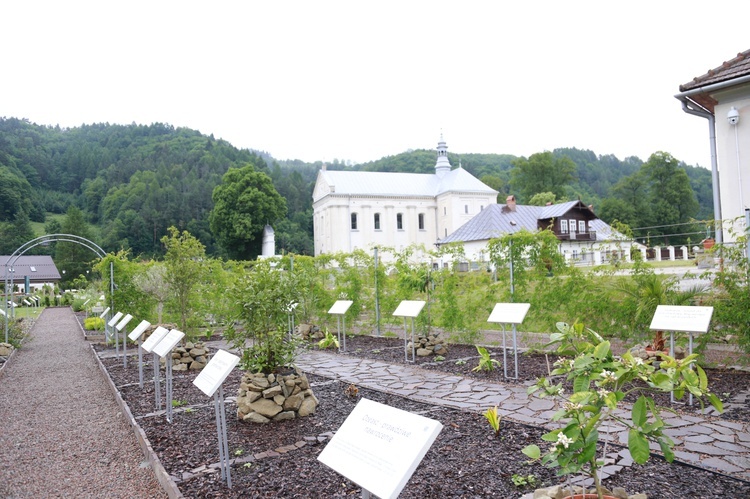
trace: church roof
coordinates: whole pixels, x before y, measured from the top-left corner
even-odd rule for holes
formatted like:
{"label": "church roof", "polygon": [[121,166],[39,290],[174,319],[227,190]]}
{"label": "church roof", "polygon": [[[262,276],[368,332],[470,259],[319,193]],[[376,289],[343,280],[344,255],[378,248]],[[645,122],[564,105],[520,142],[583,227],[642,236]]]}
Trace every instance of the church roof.
{"label": "church roof", "polygon": [[459,167],[440,176],[435,174],[351,171],[319,171],[322,177],[331,189],[331,193],[349,195],[392,196],[425,197],[434,197],[446,192],[466,192],[496,194],[497,192],[480,181],[464,169]]}

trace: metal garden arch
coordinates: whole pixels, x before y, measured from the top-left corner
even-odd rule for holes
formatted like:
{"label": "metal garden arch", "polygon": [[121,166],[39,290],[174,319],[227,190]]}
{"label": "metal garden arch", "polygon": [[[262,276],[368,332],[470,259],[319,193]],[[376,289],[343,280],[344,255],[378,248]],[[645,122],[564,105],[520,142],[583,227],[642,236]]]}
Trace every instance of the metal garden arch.
{"label": "metal garden arch", "polygon": [[[54,242],[62,241],[76,243],[89,249],[95,253],[98,257],[103,259],[106,255],[103,249],[95,243],[87,239],[80,236],[69,234],[48,234],[31,240],[25,243],[18,248],[9,256],[4,265],[4,282],[5,298],[4,302],[5,320],[4,330],[5,332],[5,342],[8,343],[9,323],[9,292],[13,285],[13,267],[18,259],[29,250],[39,245],[44,245]],[[113,298],[114,288],[113,263],[111,261],[110,266],[110,290],[111,308],[114,308]]]}

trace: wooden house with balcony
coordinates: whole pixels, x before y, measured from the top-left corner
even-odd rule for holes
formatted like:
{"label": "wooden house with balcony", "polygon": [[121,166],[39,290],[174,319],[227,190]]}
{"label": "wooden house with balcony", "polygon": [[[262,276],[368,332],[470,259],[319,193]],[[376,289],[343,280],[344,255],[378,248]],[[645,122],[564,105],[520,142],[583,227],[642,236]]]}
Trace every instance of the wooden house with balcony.
{"label": "wooden house with balcony", "polygon": [[508,196],[505,204],[490,205],[454,232],[438,242],[438,245],[456,243],[463,244],[465,257],[472,261],[481,261],[487,258],[487,245],[491,239],[523,230],[531,232],[549,229],[556,235],[560,242],[560,250],[566,258],[577,263],[592,264],[599,264],[615,257],[629,261],[631,246],[643,246],[638,243],[630,240],[597,217],[591,207],[578,200],[544,206],[518,205],[514,196]]}

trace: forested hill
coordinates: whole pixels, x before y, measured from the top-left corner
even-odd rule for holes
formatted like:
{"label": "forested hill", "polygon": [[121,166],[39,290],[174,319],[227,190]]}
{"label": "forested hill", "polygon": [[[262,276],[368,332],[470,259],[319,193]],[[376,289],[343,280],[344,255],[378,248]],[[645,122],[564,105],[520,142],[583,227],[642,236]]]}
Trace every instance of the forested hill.
{"label": "forested hill", "polygon": [[[300,161],[275,161],[268,153],[238,148],[229,143],[187,128],[176,128],[167,124],[127,125],[96,124],[67,129],[39,125],[15,118],[0,118],[0,228],[4,237],[0,238],[0,253],[8,253],[28,239],[28,220],[44,222],[46,213],[66,213],[70,206],[78,207],[95,229],[92,236],[107,252],[129,247],[134,255],[157,256],[163,252],[160,240],[172,225],[189,231],[203,242],[212,256],[223,254],[209,228],[208,215],[213,207],[212,192],[228,169],[252,165],[255,170],[268,174],[287,205],[286,219],[273,221],[276,232],[277,249],[304,254],[312,254],[312,188],[321,163],[307,163]],[[613,156],[598,156],[591,151],[560,149],[550,153],[574,164],[574,173],[562,186],[557,199],[578,197],[597,207],[611,197],[624,197],[617,183],[637,175],[644,163],[636,157],[619,160]],[[499,154],[448,154],[453,167],[460,165],[501,193],[501,202],[508,193],[518,194],[518,179],[511,174],[515,164],[523,158]],[[335,161],[327,168],[338,169],[417,172],[434,172],[435,150],[414,150],[365,164],[350,166]],[[708,169],[680,165],[687,173],[700,206],[699,218],[711,218],[711,178]],[[59,231],[60,227],[48,222],[47,232]]]}

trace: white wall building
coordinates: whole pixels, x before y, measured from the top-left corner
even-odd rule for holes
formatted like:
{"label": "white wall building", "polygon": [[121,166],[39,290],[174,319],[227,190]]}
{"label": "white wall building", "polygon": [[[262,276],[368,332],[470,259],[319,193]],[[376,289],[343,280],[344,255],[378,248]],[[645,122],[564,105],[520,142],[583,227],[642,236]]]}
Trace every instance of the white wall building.
{"label": "white wall building", "polygon": [[422,244],[428,249],[463,225],[489,205],[496,204],[498,192],[484,184],[460,166],[452,170],[447,155],[447,146],[442,136],[438,144],[435,174],[375,172],[328,171],[325,167],[319,171],[313,193],[314,241],[315,255],[339,252],[350,252],[356,249],[367,250],[376,246],[391,247],[399,251],[413,244]]}
{"label": "white wall building", "polygon": [[711,150],[714,196],[714,208],[715,218],[724,220],[725,231],[716,233],[717,241],[734,242],[737,235],[725,229],[732,225],[741,234],[745,228],[745,210],[750,207],[750,49],[704,74],[679,87],[680,91],[676,96],[682,103],[684,112],[708,119],[709,128],[708,143]]}

